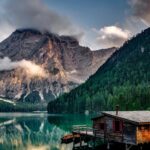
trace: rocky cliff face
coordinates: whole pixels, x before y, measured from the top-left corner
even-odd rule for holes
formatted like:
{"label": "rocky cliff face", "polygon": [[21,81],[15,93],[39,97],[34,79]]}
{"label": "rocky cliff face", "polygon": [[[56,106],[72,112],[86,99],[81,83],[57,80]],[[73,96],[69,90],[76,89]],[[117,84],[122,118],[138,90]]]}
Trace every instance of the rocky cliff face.
{"label": "rocky cliff face", "polygon": [[[30,29],[20,29],[11,34],[7,39],[0,43],[0,60],[9,59],[8,65],[12,64],[9,68],[6,63],[7,70],[3,66],[0,70],[0,96],[5,97],[11,99],[29,102],[33,102],[48,101],[52,100],[59,95],[65,92],[69,91],[85,81],[91,74],[95,73],[98,68],[110,57],[115,50],[115,48],[105,49],[107,50],[91,51],[89,48],[80,46],[77,40],[72,37],[66,36],[59,36],[48,32],[42,33],[36,30]],[[24,65],[24,67],[20,66]]]}

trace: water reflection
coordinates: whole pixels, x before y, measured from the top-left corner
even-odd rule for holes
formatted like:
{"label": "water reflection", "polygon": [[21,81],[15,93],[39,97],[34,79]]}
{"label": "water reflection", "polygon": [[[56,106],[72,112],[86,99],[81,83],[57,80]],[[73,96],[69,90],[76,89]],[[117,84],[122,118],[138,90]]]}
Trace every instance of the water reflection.
{"label": "water reflection", "polygon": [[70,132],[72,125],[79,124],[89,124],[90,122],[89,117],[78,115],[51,115],[47,116],[47,114],[37,114],[33,113],[35,114],[0,114],[0,150],[66,150],[70,150],[72,146],[73,145],[70,145],[66,147],[66,145],[61,145],[60,142],[61,137],[65,134],[69,132]]}

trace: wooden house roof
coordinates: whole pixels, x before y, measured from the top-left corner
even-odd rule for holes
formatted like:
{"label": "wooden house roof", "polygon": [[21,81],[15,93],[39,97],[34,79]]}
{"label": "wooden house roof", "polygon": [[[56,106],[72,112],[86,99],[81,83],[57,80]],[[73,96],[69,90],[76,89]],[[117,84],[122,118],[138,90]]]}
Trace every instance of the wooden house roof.
{"label": "wooden house roof", "polygon": [[100,115],[99,113],[99,115],[92,118],[90,119],[92,120],[96,120],[105,116],[101,113]]}
{"label": "wooden house roof", "polygon": [[116,111],[104,111],[101,113],[105,116],[108,116],[113,117],[124,120],[137,124],[150,124],[150,111],[118,111],[118,115],[116,115]]}

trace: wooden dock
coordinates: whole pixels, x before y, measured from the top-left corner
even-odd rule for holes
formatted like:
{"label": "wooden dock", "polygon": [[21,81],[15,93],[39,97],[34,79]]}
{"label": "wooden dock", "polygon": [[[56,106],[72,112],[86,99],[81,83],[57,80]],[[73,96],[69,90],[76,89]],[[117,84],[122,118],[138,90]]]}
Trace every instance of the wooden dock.
{"label": "wooden dock", "polygon": [[93,137],[94,135],[94,133],[93,128],[89,127],[85,125],[74,125],[72,130],[73,134],[76,134],[85,135]]}
{"label": "wooden dock", "polygon": [[73,142],[73,150],[80,149],[91,149],[95,148],[97,138],[98,139],[104,140],[104,134],[102,134],[97,130],[93,128],[89,127],[86,125],[74,125],[72,128],[72,134],[67,135],[62,138],[62,143],[66,143],[67,144]]}
{"label": "wooden dock", "polygon": [[78,140],[74,139],[73,142],[73,149],[91,149],[95,147],[95,143],[97,138],[99,138],[99,135],[95,133],[97,133],[97,130],[92,128],[85,125],[74,125],[72,131],[73,136],[80,135],[80,138]]}
{"label": "wooden dock", "polygon": [[77,134],[89,137],[94,138],[99,138],[104,139],[104,132],[99,131],[98,129],[89,127],[85,125],[74,125],[72,131],[73,134]]}

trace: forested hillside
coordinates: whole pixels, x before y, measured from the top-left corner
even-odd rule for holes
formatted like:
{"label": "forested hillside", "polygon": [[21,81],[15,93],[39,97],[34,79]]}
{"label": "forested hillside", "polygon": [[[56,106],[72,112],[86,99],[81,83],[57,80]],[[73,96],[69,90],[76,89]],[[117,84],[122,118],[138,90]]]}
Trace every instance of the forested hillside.
{"label": "forested hillside", "polygon": [[113,110],[116,104],[120,104],[120,109],[123,110],[150,109],[150,28],[144,31],[140,34],[128,41],[117,51],[113,55],[94,75],[90,77],[88,81],[77,88],[73,90],[68,94],[63,95],[54,101],[49,103],[48,107],[48,111],[52,113],[60,113],[64,112],[75,113],[82,113],[86,111],[84,110],[88,110],[91,112],[95,112],[103,110]]}

